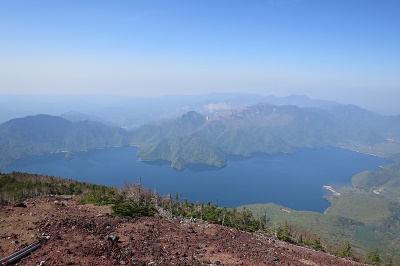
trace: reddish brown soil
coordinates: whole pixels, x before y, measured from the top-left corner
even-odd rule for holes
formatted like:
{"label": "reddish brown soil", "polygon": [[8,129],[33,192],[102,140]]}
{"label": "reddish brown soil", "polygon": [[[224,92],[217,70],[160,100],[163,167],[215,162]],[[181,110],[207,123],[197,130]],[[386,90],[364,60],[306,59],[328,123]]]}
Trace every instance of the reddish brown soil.
{"label": "reddish brown soil", "polygon": [[[20,261],[17,265],[87,265],[362,265],[355,262],[339,258],[320,252],[292,245],[269,238],[263,235],[244,232],[222,226],[199,221],[183,220],[176,219],[170,220],[160,217],[144,218],[129,220],[106,216],[110,211],[109,207],[102,207],[90,205],[77,205],[74,200],[65,201],[52,198],[38,198],[29,200],[26,207],[9,206],[0,208],[0,258],[5,257],[29,244],[38,240],[42,242],[41,247]],[[107,238],[111,235],[119,235],[119,241],[114,243]]]}

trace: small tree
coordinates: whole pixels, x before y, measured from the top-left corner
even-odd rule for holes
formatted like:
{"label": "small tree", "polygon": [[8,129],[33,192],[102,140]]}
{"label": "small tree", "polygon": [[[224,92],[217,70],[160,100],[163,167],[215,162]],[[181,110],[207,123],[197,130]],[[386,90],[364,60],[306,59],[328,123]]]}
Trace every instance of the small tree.
{"label": "small tree", "polygon": [[348,258],[353,256],[352,247],[349,241],[346,241],[346,243],[337,253],[338,256],[343,257],[348,257]]}
{"label": "small tree", "polygon": [[376,249],[373,249],[367,252],[367,258],[364,262],[364,263],[369,264],[376,265],[380,265],[381,260],[380,257],[379,251],[376,247]]}
{"label": "small tree", "polygon": [[284,227],[278,225],[278,228],[276,230],[276,235],[278,239],[286,242],[290,242],[292,241],[291,237],[292,237],[291,229],[289,225],[286,220]]}
{"label": "small tree", "polygon": [[388,258],[384,265],[387,266],[394,266],[394,264],[392,258]]}

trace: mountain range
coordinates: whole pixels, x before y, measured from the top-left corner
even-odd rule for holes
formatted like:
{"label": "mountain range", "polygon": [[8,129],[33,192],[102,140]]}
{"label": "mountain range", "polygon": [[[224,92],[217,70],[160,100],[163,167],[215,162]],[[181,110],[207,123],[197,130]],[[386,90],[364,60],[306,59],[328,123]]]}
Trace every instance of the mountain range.
{"label": "mountain range", "polygon": [[[393,156],[400,152],[400,116],[385,116],[351,105],[341,105],[330,102],[311,100],[296,95],[279,101],[298,101],[303,100],[304,104],[325,106],[323,108],[313,107],[301,107],[293,105],[274,105],[270,103],[261,103],[226,109],[233,101],[220,105],[220,109],[202,114],[195,111],[188,111],[176,117],[161,119],[130,130],[104,124],[105,120],[101,118],[76,112],[64,113],[62,117],[46,115],[29,116],[10,120],[0,125],[0,166],[22,157],[58,151],[73,151],[134,144],[142,148],[137,152],[141,160],[169,160],[173,168],[183,170],[187,164],[201,163],[223,168],[229,155],[239,155],[248,157],[259,152],[272,154],[279,153],[293,153],[300,147],[315,148],[330,146],[338,146],[387,157]],[[242,102],[251,101],[242,98]]]}
{"label": "mountain range", "polygon": [[[312,107],[301,107],[290,105],[279,106],[266,103],[256,104],[218,112],[205,116],[193,111],[188,112],[176,118],[166,119],[139,127],[131,132],[134,143],[142,147],[138,154],[143,160],[166,160],[171,161],[171,165],[181,171],[187,163],[204,163],[219,167],[225,165],[228,155],[232,154],[246,156],[259,152],[273,154],[281,152],[290,153],[301,147],[314,148],[329,146],[338,146],[362,151],[368,153],[375,153],[382,156],[392,155],[399,146],[400,132],[400,120],[398,116],[383,116],[352,105],[336,105],[329,109],[323,109]],[[207,155],[211,155],[212,161],[208,160]]]}
{"label": "mountain range", "polygon": [[104,123],[109,123],[127,129],[132,129],[153,121],[156,121],[162,118],[173,118],[183,114],[189,111],[195,111],[204,115],[209,115],[216,112],[254,104],[262,102],[267,102],[277,105],[296,105],[300,107],[315,107],[323,109],[328,109],[338,104],[331,101],[311,99],[303,95],[293,95],[285,97],[267,96],[239,93],[211,93],[213,94],[190,95],[173,95],[151,98],[128,96],[94,95],[81,95],[78,98],[74,96],[22,95],[3,95],[0,98],[0,124],[14,118],[37,114],[42,114],[59,115],[74,122],[82,119],[87,120],[100,121]]}

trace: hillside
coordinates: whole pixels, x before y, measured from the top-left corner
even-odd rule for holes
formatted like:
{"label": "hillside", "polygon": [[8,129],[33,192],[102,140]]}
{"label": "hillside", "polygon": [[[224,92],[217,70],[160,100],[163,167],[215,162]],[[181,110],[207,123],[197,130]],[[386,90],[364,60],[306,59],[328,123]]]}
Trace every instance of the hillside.
{"label": "hillside", "polygon": [[395,163],[393,164],[384,166],[381,171],[368,171],[360,173],[352,178],[352,182],[354,186],[358,187],[375,194],[385,198],[392,202],[398,202],[400,195],[400,163]]}
{"label": "hillside", "polygon": [[13,119],[1,124],[0,125],[0,167],[12,161],[22,157],[60,151],[71,151],[84,150],[103,147],[127,145],[129,142],[128,134],[125,130],[106,126],[98,122],[90,121],[71,122],[61,117],[46,115],[36,115]]}
{"label": "hillside", "polygon": [[331,245],[338,247],[343,246],[349,243],[355,251],[362,253],[375,249],[379,249],[382,258],[391,258],[396,261],[400,261],[400,246],[398,240],[400,237],[400,225],[399,221],[400,213],[400,206],[398,202],[390,202],[378,195],[354,188],[334,188],[341,194],[328,198],[332,205],[323,214],[305,211],[298,211],[271,203],[267,204],[257,204],[244,206],[237,208],[241,210],[244,208],[251,211],[255,216],[266,215],[271,223],[277,225],[287,222],[292,225],[312,232],[326,240]]}
{"label": "hillside", "polygon": [[[181,170],[189,163],[205,163],[215,166],[223,166],[228,155],[232,154],[246,156],[250,156],[254,153],[259,152],[272,154],[281,152],[290,153],[301,147],[314,148],[329,146],[338,146],[388,157],[399,152],[400,144],[400,120],[394,116],[382,116],[355,106],[347,105],[335,105],[330,109],[321,109],[313,107],[300,107],[289,105],[279,106],[264,103],[222,111],[206,116],[192,111],[173,119],[166,119],[146,125],[132,131],[134,142],[140,145],[143,149],[137,154],[147,160],[169,160],[172,166]],[[185,146],[184,142],[195,144],[186,148],[185,153],[178,157],[174,155]],[[216,163],[207,163],[209,157],[217,159]]]}
{"label": "hillside", "polygon": [[222,168],[226,163],[226,158],[219,148],[214,145],[203,138],[199,137],[179,136],[161,139],[163,140],[152,145],[146,146],[146,149],[139,150],[137,154],[142,161],[165,160],[171,161],[171,167],[175,168],[179,170],[183,170],[186,164],[194,163],[200,163]]}
{"label": "hillside", "polygon": [[[0,206],[0,214],[2,218],[0,225],[0,259],[35,242],[40,243],[40,247],[19,261],[17,265],[91,265],[95,262],[104,265],[263,265],[362,265],[350,260],[336,257],[323,252],[281,241],[272,235],[273,229],[255,231],[235,228],[234,224],[227,226],[209,215],[224,212],[227,225],[231,218],[237,217],[236,223],[260,226],[266,219],[257,221],[248,216],[248,212],[229,211],[215,206],[175,201],[168,197],[163,198],[137,184],[132,184],[122,190],[51,177],[15,173],[8,175],[0,175],[0,195],[3,203],[8,200],[17,201],[17,195],[28,197],[23,204],[18,200],[17,204]],[[192,212],[182,216],[174,213],[182,208],[190,208]],[[58,189],[59,196],[40,196],[54,189]],[[81,204],[90,202],[107,205]],[[191,218],[201,214],[203,219]],[[72,195],[60,196],[64,192]],[[31,198],[35,193],[37,197]]]}
{"label": "hillside", "polygon": [[[27,257],[22,259],[17,265],[37,265],[42,261],[47,265],[92,265],[94,261],[102,265],[245,265],[363,265],[352,261],[335,257],[325,253],[297,246],[258,234],[251,234],[227,227],[213,224],[206,222],[187,219],[175,219],[171,220],[159,217],[149,217],[130,220],[108,217],[107,213],[111,211],[109,207],[89,205],[77,205],[75,200],[66,200],[63,206],[56,204],[57,198],[38,198],[27,201],[27,208],[11,207],[0,207],[0,214],[5,218],[1,224],[0,253],[1,258],[5,257],[26,244],[30,244],[36,240],[44,239],[48,236],[48,241],[42,240],[42,246]],[[111,235],[119,236],[119,240],[114,244],[106,238]],[[21,216],[26,218],[21,220]]]}

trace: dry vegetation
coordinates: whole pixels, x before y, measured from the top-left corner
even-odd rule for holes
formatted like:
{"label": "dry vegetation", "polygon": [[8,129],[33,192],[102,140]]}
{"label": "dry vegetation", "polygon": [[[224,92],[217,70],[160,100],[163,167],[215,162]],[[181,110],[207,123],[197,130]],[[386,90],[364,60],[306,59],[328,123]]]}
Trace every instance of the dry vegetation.
{"label": "dry vegetation", "polygon": [[[27,200],[26,207],[4,206],[0,209],[1,220],[0,227],[0,256],[4,257],[28,244],[38,240],[42,242],[42,247],[20,261],[19,265],[51,265],[213,265],[356,265],[360,265],[355,262],[335,257],[322,252],[297,246],[272,238],[260,233],[249,233],[228,227],[194,219],[180,218],[169,219],[160,216],[135,218],[130,219],[113,217],[106,214],[112,212],[109,206],[83,205],[77,204],[75,199],[68,200],[54,197],[41,197]],[[119,237],[118,241],[109,240],[112,235]]]}

